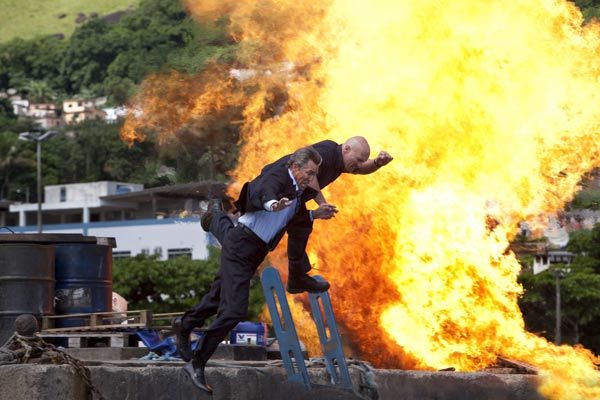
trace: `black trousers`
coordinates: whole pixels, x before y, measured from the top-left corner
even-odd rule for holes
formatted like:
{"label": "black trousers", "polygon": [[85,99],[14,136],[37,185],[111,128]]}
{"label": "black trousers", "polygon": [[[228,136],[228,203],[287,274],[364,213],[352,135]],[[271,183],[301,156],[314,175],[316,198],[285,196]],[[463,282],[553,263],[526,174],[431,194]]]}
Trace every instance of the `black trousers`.
{"label": "black trousers", "polygon": [[[304,206],[288,225],[288,249],[289,275],[300,275],[305,274],[312,268],[305,250],[309,236],[312,230],[312,223]],[[223,260],[223,253],[221,259],[221,268],[214,280],[209,291],[201,300],[202,301],[185,313],[182,322],[184,329],[191,330],[196,327],[200,327],[204,325],[205,320],[216,314],[218,310],[220,303],[221,280]],[[223,252],[225,251],[225,243],[233,238],[228,237],[233,230],[235,226],[227,214],[223,212],[215,211],[210,227],[210,231],[223,246]]]}
{"label": "black trousers", "polygon": [[213,214],[213,218],[211,222],[210,228],[210,232],[216,237],[219,243],[223,244],[228,235],[230,231],[235,225],[227,214],[221,211],[214,211]]}
{"label": "black trousers", "polygon": [[[183,328],[190,331],[194,328],[203,326],[206,319],[217,314],[220,302],[221,280],[221,274],[223,255],[222,251],[221,258],[221,266],[210,288],[209,292],[206,293],[198,304],[184,314],[182,321]],[[215,212],[210,227],[210,231],[224,247],[228,236],[235,226],[229,217],[224,212]]]}
{"label": "black trousers", "polygon": [[310,220],[309,213],[304,204],[299,212],[295,215],[287,226],[288,242],[287,252],[288,260],[288,270],[290,276],[298,276],[306,274],[310,271],[311,267],[310,261],[306,252],[306,248],[312,229],[313,222]]}
{"label": "black trousers", "polygon": [[[306,248],[309,237],[312,231],[312,223],[304,203],[301,209],[293,218],[287,226],[288,240],[288,250],[287,252],[289,264],[289,271],[290,275],[302,275],[308,273],[311,268],[310,262],[306,253]],[[227,214],[223,212],[214,212],[214,216],[211,222],[210,231],[222,245],[230,230],[235,226]]]}
{"label": "black trousers", "polygon": [[249,300],[250,281],[257,269],[268,253],[267,245],[250,231],[242,226],[238,226],[230,229],[224,242],[222,242],[221,263],[218,277],[213,283],[209,292],[204,297],[199,305],[185,314],[183,320],[184,327],[189,328],[193,322],[206,317],[214,310],[214,305],[218,297],[217,316],[213,323],[206,329],[201,345],[194,355],[194,361],[195,367],[203,367],[225,337],[238,323],[246,319],[248,310]]}

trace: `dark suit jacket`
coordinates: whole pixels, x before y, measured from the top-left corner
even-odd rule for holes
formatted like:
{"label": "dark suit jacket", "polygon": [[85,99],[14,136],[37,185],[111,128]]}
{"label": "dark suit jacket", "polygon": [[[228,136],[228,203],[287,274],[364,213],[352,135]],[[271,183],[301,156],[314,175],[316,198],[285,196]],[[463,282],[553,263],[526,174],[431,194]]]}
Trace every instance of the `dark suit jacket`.
{"label": "dark suit jacket", "polygon": [[[286,155],[273,163],[266,166],[259,177],[253,181],[244,185],[236,206],[240,212],[262,210],[265,202],[271,198],[278,200],[282,197],[292,198],[293,186],[287,174],[286,164],[289,159],[290,155]],[[286,227],[288,235],[288,257],[290,273],[298,274],[307,273],[311,268],[310,261],[306,253],[307,242],[312,231],[313,223],[310,219],[305,203],[316,196],[317,192],[313,189],[304,191],[300,208]],[[344,166],[341,145],[330,140],[326,140],[311,145],[322,157],[323,161],[316,176],[322,189],[339,177],[344,171]],[[267,188],[262,191],[256,189],[262,184],[259,179],[265,179],[274,174],[279,178],[272,178],[281,184],[285,179],[289,180],[289,187],[273,196],[273,192],[266,194]],[[281,232],[273,248],[283,236]],[[248,192],[254,193],[248,197]]]}
{"label": "dark suit jacket", "polygon": [[[279,200],[284,197],[291,199],[296,198],[296,191],[292,180],[289,175],[287,166],[281,163],[275,162],[264,167],[260,175],[253,180],[244,184],[240,193],[238,200],[234,203],[236,207],[242,215],[247,212],[264,211],[264,203],[271,200]],[[300,207],[298,207],[297,213],[304,213],[308,214],[305,203],[316,196],[317,192],[311,188],[305,188],[300,199]],[[270,250],[274,249],[295,217],[280,231],[268,245]]]}
{"label": "dark suit jacket", "polygon": [[[312,192],[307,192],[303,197],[304,202],[301,208],[286,227],[288,235],[288,251],[289,269],[291,274],[302,274],[306,273],[312,268],[306,252],[307,243],[313,228],[313,223],[310,219],[309,214],[304,203],[317,195],[316,191],[312,190]],[[331,140],[326,140],[310,145],[322,156],[322,162],[317,175],[319,185],[322,189],[338,178],[344,171],[344,165],[341,145]],[[283,165],[289,160],[290,155],[286,155],[273,163]]]}

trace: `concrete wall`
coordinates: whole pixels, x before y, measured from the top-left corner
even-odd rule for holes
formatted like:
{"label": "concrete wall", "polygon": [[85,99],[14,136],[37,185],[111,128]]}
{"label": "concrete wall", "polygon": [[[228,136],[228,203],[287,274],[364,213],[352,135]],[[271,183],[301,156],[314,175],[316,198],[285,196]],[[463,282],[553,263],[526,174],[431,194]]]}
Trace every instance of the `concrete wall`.
{"label": "concrete wall", "polygon": [[[44,233],[58,233],[62,234],[71,233],[102,237],[114,237],[118,246],[113,249],[113,256],[119,256],[119,252],[126,252],[129,258],[143,253],[152,254],[159,254],[162,260],[168,259],[170,251],[185,249],[191,250],[191,259],[207,259],[209,252],[207,245],[214,244],[214,238],[202,230],[199,218],[184,218],[180,219],[158,219],[136,220],[104,222],[95,222],[87,224],[44,225]],[[18,233],[36,233],[36,225],[22,228],[12,228]]]}
{"label": "concrete wall", "polygon": [[0,366],[0,400],[55,400],[59,399],[80,400],[87,400],[87,388],[81,379],[75,374],[74,369],[68,366],[24,365],[7,365],[5,366]]}
{"label": "concrete wall", "polygon": [[167,259],[169,250],[180,249],[191,249],[191,259],[207,259],[208,252],[209,235],[202,230],[199,219],[185,219],[177,220],[165,219],[163,220],[136,220],[115,222],[114,224],[108,223],[92,223],[87,230],[88,235],[100,237],[115,237],[118,246],[112,252],[130,251],[132,256],[145,252],[152,254],[158,252],[163,260]]}
{"label": "concrete wall", "polygon": [[544,400],[537,391],[537,376],[531,375],[516,375],[512,374],[500,375],[485,373],[429,372],[421,371],[377,370],[375,380],[377,384],[380,399],[399,400],[521,400]]}
{"label": "concrete wall", "polygon": [[98,198],[102,196],[117,194],[117,188],[129,187],[131,192],[143,190],[143,184],[138,184],[121,182],[105,181],[81,183],[58,185],[49,185],[44,187],[44,203],[61,203],[60,194],[61,188],[66,188],[66,203],[75,202],[79,204],[81,202],[98,202]]}
{"label": "concrete wall", "polygon": [[[536,390],[536,377],[529,375],[497,375],[486,373],[468,373],[385,370],[375,370],[375,381],[378,386],[378,395],[381,400],[532,400],[543,400]],[[300,400],[359,399],[350,392],[329,386],[318,386],[327,384],[328,379],[324,368],[310,368],[309,372],[315,387],[312,391],[307,391],[300,385],[287,382],[283,368],[275,366],[254,367],[241,365],[230,367],[210,362],[207,371],[207,380],[214,390],[213,400],[235,399],[240,400],[271,399]],[[131,366],[101,365],[89,367],[93,383],[106,400],[179,400],[212,398],[195,388],[181,367],[182,363],[159,363],[147,366]],[[46,365],[9,365],[0,367],[0,400],[47,400],[61,399],[86,400],[86,388],[70,367]],[[365,398],[373,398],[361,385],[361,374],[356,368],[350,368],[355,391]]]}

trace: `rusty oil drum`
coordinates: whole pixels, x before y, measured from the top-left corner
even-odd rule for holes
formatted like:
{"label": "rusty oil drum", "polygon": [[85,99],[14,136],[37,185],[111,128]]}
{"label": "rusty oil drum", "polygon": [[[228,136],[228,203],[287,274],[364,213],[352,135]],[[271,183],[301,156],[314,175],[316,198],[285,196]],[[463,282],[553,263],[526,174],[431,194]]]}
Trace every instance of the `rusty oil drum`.
{"label": "rusty oil drum", "polygon": [[39,320],[42,315],[54,315],[53,301],[55,292],[54,246],[48,245],[16,243],[17,244],[0,244],[0,347],[14,332],[13,323],[20,314],[34,314]]}

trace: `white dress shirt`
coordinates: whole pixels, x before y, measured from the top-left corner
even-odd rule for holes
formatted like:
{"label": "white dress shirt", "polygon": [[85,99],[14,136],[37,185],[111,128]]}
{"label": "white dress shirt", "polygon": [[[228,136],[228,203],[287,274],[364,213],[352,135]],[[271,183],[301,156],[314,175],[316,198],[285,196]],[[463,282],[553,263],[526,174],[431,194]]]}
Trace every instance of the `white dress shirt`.
{"label": "white dress shirt", "polygon": [[[271,199],[263,204],[264,211],[247,212],[239,218],[238,222],[244,225],[250,229],[266,243],[270,242],[280,230],[284,228],[294,215],[296,211],[299,199],[298,198],[290,199],[292,203],[284,209],[276,212],[272,211],[272,205],[281,199]],[[299,188],[290,169],[288,167],[288,173],[298,193]]]}

